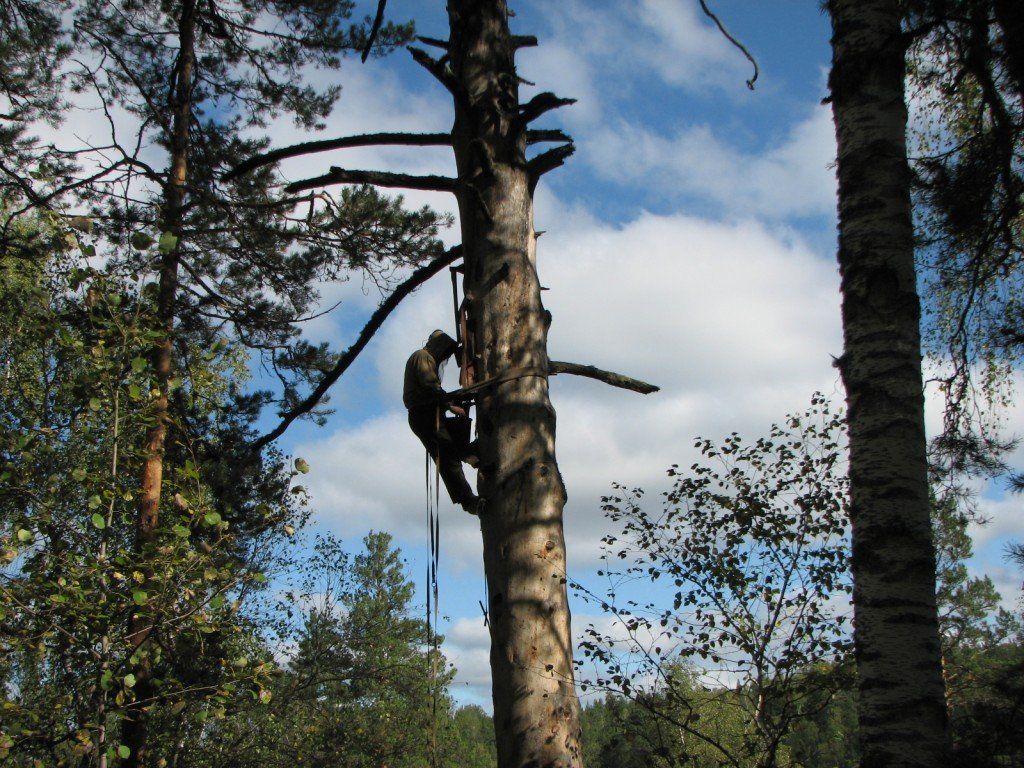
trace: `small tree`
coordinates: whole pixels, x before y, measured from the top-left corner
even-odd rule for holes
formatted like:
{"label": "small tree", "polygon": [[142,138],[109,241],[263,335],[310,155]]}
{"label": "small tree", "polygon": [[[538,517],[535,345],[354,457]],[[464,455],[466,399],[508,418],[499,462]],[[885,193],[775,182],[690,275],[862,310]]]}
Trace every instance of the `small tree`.
{"label": "small tree", "polygon": [[[681,764],[697,753],[708,753],[728,766],[776,766],[784,740],[814,694],[838,688],[836,669],[848,654],[844,597],[848,594],[846,529],[847,485],[841,471],[843,421],[820,394],[814,396],[811,407],[748,446],[735,432],[720,446],[702,438],[695,443],[704,459],[685,474],[675,465],[667,473],[676,480],[657,513],[644,508],[644,491],[621,489],[603,500],[608,519],[621,525],[621,532],[604,538],[610,588],[600,605],[616,619],[610,631],[590,625],[582,649],[600,670],[588,683],[625,694],[684,737],[659,745],[659,753],[672,764]],[[725,712],[734,713],[735,727],[720,733]],[[650,597],[651,582],[669,586],[664,596]],[[630,599],[638,584],[645,585],[644,597]]]}

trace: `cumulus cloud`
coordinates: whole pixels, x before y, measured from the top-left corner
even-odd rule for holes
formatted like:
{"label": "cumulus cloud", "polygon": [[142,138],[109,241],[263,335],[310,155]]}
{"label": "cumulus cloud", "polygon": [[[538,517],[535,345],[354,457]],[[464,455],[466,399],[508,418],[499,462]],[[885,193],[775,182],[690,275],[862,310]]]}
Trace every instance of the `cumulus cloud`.
{"label": "cumulus cloud", "polygon": [[661,135],[634,123],[624,122],[596,131],[582,141],[582,154],[597,174],[620,184],[641,189],[644,194],[678,200],[684,197],[712,203],[719,209],[734,215],[763,217],[768,219],[828,215],[835,212],[836,181],[832,165],[835,158],[835,139],[830,110],[825,107],[817,107],[803,120],[794,124],[788,135],[779,143],[761,152],[748,152],[723,141],[709,125],[687,126],[672,136]]}
{"label": "cumulus cloud", "polygon": [[[802,408],[814,389],[836,390],[836,376],[829,356],[839,352],[837,277],[833,263],[814,254],[793,234],[751,222],[713,223],[685,216],[644,215],[623,227],[607,227],[548,198],[540,217],[560,217],[560,230],[541,239],[540,266],[546,304],[553,313],[551,357],[596,365],[662,384],[661,393],[644,397],[563,375],[552,380],[552,397],[559,415],[559,455],[570,498],[566,516],[572,567],[594,565],[606,524],[598,509],[600,497],[615,479],[631,485],[659,483],[670,464],[692,460],[692,439],[698,435],[719,436],[734,430],[755,435],[787,412]],[[309,480],[321,521],[345,533],[381,526],[414,540],[424,533],[423,451],[406,427],[399,400],[404,361],[434,326],[448,324],[451,297],[440,279],[405,303],[369,351],[378,373],[382,401],[393,404],[388,412],[296,448],[314,463]],[[477,522],[457,509],[445,514],[447,561],[456,571],[479,568]]]}

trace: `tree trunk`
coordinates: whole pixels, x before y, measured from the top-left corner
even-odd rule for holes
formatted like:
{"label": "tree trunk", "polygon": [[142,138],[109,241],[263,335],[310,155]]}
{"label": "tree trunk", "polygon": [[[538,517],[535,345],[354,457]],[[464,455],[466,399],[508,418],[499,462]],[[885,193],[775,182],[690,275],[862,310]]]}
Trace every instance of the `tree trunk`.
{"label": "tree trunk", "polygon": [[[195,59],[195,0],[182,2],[178,28],[179,54],[172,81],[176,86],[171,101],[170,169],[164,192],[164,210],[161,225],[162,233],[171,233],[176,239],[171,247],[166,247],[162,240],[157,303],[157,314],[161,336],[153,346],[151,357],[158,393],[153,403],[154,423],[147,434],[135,536],[135,551],[142,559],[157,541],[165,445],[169,427],[169,386],[173,370],[173,336],[179,260],[179,253],[189,156],[189,128],[192,116],[192,89]],[[130,708],[122,729],[122,741],[131,751],[124,763],[127,768],[141,768],[149,763],[148,744],[148,710],[156,693],[153,681],[151,660],[143,648],[136,672],[135,694],[138,705]],[[131,620],[129,639],[136,652],[152,634],[156,618],[147,606],[141,606]]]}
{"label": "tree trunk", "polygon": [[839,263],[842,281],[844,349],[839,365],[847,393],[850,460],[853,593],[862,767],[944,766],[949,750],[935,594],[935,557],[930,527],[920,343],[920,303],[917,295],[905,136],[907,117],[903,88],[905,66],[898,0],[831,0],[833,62],[830,84],[838,144],[839,216]]}
{"label": "tree trunk", "polygon": [[542,304],[536,267],[532,192],[537,179],[526,163],[526,121],[519,102],[514,56],[519,41],[510,35],[505,0],[449,0],[450,34],[449,51],[456,111],[453,135],[459,182],[457,192],[466,269],[465,288],[477,351],[477,370],[482,381],[521,368],[534,371],[482,391],[478,399],[478,424],[481,461],[478,487],[485,502],[481,512],[485,572],[488,586],[494,719],[500,768],[575,768],[581,765],[579,706],[574,686],[562,514],[566,495],[555,457],[555,414],[548,396],[546,337],[550,319]]}

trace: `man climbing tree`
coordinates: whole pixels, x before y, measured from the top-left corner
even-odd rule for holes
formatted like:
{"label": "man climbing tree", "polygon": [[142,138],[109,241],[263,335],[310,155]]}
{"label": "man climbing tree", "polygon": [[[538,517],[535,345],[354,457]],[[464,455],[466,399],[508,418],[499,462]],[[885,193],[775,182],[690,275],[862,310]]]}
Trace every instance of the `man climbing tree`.
{"label": "man climbing tree", "polygon": [[[548,361],[546,345],[551,316],[543,307],[536,263],[536,234],[533,227],[533,194],[541,175],[560,166],[575,151],[571,139],[559,130],[531,130],[531,123],[551,110],[573,102],[545,91],[520,104],[514,56],[519,47],[537,45],[536,38],[511,34],[506,0],[449,0],[450,40],[419,39],[443,52],[438,59],[419,48],[409,48],[414,58],[452,94],[455,111],[454,129],[449,134],[374,134],[319,141],[276,150],[241,165],[237,173],[305,153],[369,145],[452,146],[456,159],[457,179],[330,167],[326,174],[291,184],[285,191],[293,193],[334,184],[363,183],[455,193],[461,222],[464,287],[477,397],[480,514],[489,604],[492,686],[499,767],[504,768],[574,768],[581,765],[579,707],[574,685],[562,515],[566,494],[555,456],[555,414],[548,395],[548,376],[560,372],[582,375],[646,394],[658,388],[592,367]],[[528,159],[529,145],[554,141],[560,145]],[[320,387],[298,409],[314,407]],[[370,335],[380,325],[381,317],[368,325]]]}
{"label": "man climbing tree", "polygon": [[[470,421],[464,409],[457,405],[450,404],[440,381],[440,367],[458,350],[458,343],[442,330],[435,330],[430,336],[425,346],[412,354],[407,362],[404,376],[403,401],[407,409],[410,428],[421,441],[435,464],[453,503],[460,505],[469,513],[476,514],[479,500],[470,487],[462,467],[463,460],[474,466],[477,462],[470,445]],[[446,406],[451,416],[442,412]]]}

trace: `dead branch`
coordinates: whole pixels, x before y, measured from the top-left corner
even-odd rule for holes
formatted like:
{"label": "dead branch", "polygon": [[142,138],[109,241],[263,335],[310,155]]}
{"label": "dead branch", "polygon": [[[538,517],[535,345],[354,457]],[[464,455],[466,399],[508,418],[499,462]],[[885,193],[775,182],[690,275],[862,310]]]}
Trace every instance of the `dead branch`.
{"label": "dead branch", "polygon": [[361,55],[361,60],[364,64],[369,56],[374,43],[381,27],[384,17],[387,0],[379,0],[375,17],[363,51]]}
{"label": "dead branch", "polygon": [[588,365],[556,361],[549,361],[549,375],[566,374],[577,375],[597,380],[612,386],[637,392],[641,394],[649,394],[660,391],[660,387],[616,373],[607,371]]}
{"label": "dead branch", "polygon": [[416,39],[420,42],[426,45],[439,48],[447,51],[449,48],[449,42],[447,41],[425,36],[417,36]]}
{"label": "dead branch", "polygon": [[444,57],[440,59],[435,59],[422,49],[409,45],[408,49],[414,60],[423,67],[457,98],[460,94],[459,85],[453,74],[445,65]]}
{"label": "dead branch", "polygon": [[519,120],[524,125],[536,119],[549,111],[564,106],[570,105],[575,103],[577,99],[561,98],[550,92],[543,92],[533,97],[530,101],[520,106],[520,113]]}
{"label": "dead branch", "polygon": [[384,132],[349,136],[301,143],[285,147],[261,154],[244,161],[224,175],[223,180],[228,181],[263,166],[276,163],[284,159],[337,149],[371,146],[395,145],[402,146],[451,146],[451,136],[447,133],[426,133]]}
{"label": "dead branch", "polygon": [[247,447],[247,452],[255,453],[281,436],[292,422],[316,408],[334,383],[344,374],[401,301],[421,285],[462,256],[462,246],[454,246],[431,262],[417,269],[383,301],[364,326],[356,340],[341,356],[333,368],[325,374],[316,387],[304,400],[285,413],[277,427],[257,439]]}
{"label": "dead branch", "polygon": [[517,49],[527,47],[536,47],[538,44],[538,39],[532,35],[512,35],[511,39],[513,46]]}
{"label": "dead branch", "polygon": [[704,13],[714,22],[721,33],[727,40],[744,54],[753,67],[753,77],[746,81],[747,85],[750,90],[754,90],[755,83],[759,75],[759,68],[757,62],[747,48],[727,30],[716,14],[712,12],[706,3],[706,0],[699,0],[700,5]]}
{"label": "dead branch", "polygon": [[432,191],[456,192],[457,180],[453,178],[429,175],[425,176],[418,176],[406,174],[365,170],[351,170],[332,166],[327,174],[295,182],[284,188],[288,194],[333,184],[368,184],[380,187],[414,189]]}
{"label": "dead branch", "polygon": [[544,174],[562,165],[575,151],[575,144],[569,143],[543,152],[529,161],[527,167],[532,183],[536,184],[537,180]]}
{"label": "dead branch", "polygon": [[543,129],[539,130],[527,130],[526,137],[527,144],[543,143],[548,142],[565,142],[572,143],[572,137],[560,130],[554,129]]}

